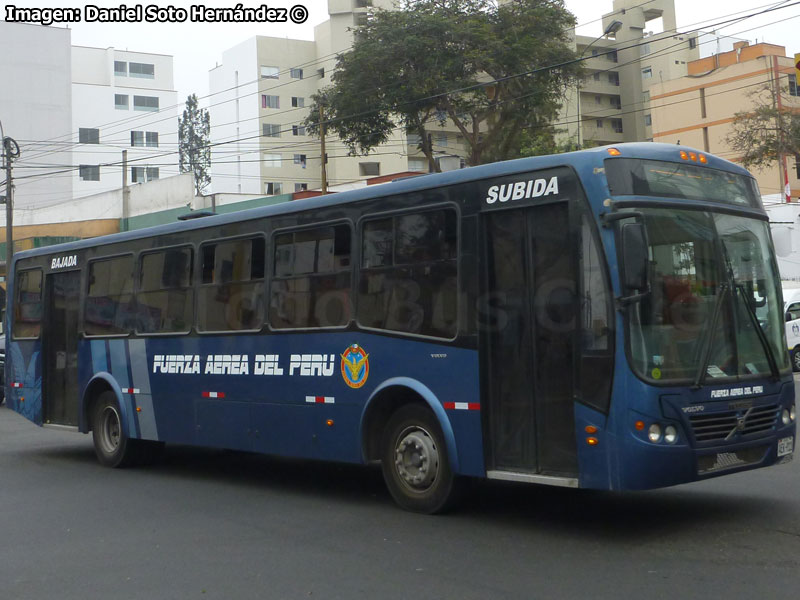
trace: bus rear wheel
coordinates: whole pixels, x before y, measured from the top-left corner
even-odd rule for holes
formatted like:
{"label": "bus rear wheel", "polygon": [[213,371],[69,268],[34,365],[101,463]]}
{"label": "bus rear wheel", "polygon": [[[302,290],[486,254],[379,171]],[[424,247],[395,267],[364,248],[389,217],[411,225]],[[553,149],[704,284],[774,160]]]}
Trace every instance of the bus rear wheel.
{"label": "bus rear wheel", "polygon": [[800,345],[795,346],[791,353],[793,372],[800,372]]}
{"label": "bus rear wheel", "polygon": [[119,404],[114,393],[109,390],[101,394],[96,404],[92,419],[92,427],[94,447],[97,458],[102,465],[114,468],[121,468],[134,464],[142,454],[142,448],[138,440],[130,439],[125,432],[122,423]]}
{"label": "bus rear wheel", "polygon": [[451,507],[457,498],[461,482],[452,472],[441,428],[431,411],[419,405],[406,405],[395,412],[388,421],[383,435],[381,461],[384,480],[395,502],[404,509],[415,512],[430,514],[442,512]]}

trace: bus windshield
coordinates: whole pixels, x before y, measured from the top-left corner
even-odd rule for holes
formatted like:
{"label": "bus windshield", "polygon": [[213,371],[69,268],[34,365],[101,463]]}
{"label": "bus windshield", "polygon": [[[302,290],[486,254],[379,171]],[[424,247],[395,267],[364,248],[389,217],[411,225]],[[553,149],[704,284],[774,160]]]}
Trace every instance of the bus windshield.
{"label": "bus windshield", "polygon": [[641,377],[656,383],[721,383],[784,373],[789,367],[789,359],[782,338],[782,309],[780,303],[778,270],[772,258],[768,224],[764,221],[738,216],[697,211],[654,209],[642,209],[648,235],[650,267],[650,294],[629,310],[629,346],[633,367]]}

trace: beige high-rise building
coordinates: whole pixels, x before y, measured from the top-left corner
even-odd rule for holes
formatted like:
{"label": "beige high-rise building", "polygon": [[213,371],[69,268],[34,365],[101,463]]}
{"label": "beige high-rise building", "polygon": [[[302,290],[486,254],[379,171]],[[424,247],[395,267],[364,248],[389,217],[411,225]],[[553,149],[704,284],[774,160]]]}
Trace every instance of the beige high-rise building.
{"label": "beige high-rise building", "polygon": [[[588,74],[577,88],[569,91],[557,125],[563,132],[560,136],[561,141],[570,141],[584,147],[631,141],[644,141],[652,139],[650,107],[650,89],[654,84],[687,75],[687,63],[700,57],[697,33],[683,34],[677,32],[674,0],[654,0],[644,3],[639,0],[614,0],[611,11],[602,17],[603,30],[608,33],[599,37],[575,36],[574,43],[579,57],[593,57],[583,61]],[[663,30],[658,33],[652,32],[658,28]]]}
{"label": "beige high-rise building", "polygon": [[[747,42],[739,42],[734,50],[691,62],[688,66],[688,76],[655,85],[651,88],[651,109],[654,141],[687,145],[735,161],[741,158],[726,142],[735,113],[755,106],[754,93],[759,93],[764,101],[780,106],[800,110],[800,97],[792,58],[787,57],[785,47],[762,43],[749,46]],[[785,166],[778,164],[768,168],[753,171],[763,196],[774,196],[777,201],[784,190],[784,167],[787,172],[793,202],[800,196],[800,156],[786,156],[783,162]]]}

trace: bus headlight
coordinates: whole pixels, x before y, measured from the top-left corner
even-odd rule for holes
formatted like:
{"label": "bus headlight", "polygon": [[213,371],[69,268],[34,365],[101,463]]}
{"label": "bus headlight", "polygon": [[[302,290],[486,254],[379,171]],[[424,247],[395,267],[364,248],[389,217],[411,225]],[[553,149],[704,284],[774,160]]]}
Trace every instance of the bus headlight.
{"label": "bus headlight", "polygon": [[656,443],[660,442],[662,438],[662,433],[660,425],[654,423],[654,424],[650,425],[648,432],[648,437],[651,442]]}
{"label": "bus headlight", "polygon": [[795,419],[795,408],[794,406],[790,409],[792,410],[784,408],[782,411],[782,421],[784,425],[790,425]]}
{"label": "bus headlight", "polygon": [[671,425],[665,426],[664,439],[668,444],[673,444],[677,441],[678,437],[678,433],[676,427]]}

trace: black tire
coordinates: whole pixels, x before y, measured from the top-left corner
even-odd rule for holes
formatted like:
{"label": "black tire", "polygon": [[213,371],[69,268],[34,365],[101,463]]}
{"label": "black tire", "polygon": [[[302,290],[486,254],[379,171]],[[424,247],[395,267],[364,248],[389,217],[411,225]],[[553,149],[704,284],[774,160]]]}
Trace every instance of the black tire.
{"label": "black tire", "polygon": [[381,448],[381,460],[383,476],[390,493],[399,506],[409,511],[428,514],[439,513],[451,508],[460,495],[462,480],[454,475],[451,469],[447,450],[438,421],[429,409],[420,405],[412,404],[401,407],[393,414],[385,427]]}
{"label": "black tire", "polygon": [[140,440],[130,439],[122,427],[119,404],[114,393],[110,391],[105,391],[99,397],[92,418],[92,427],[94,447],[98,461],[104,466],[115,468],[121,468],[131,466],[139,462],[142,457],[142,447]]}
{"label": "black tire", "polygon": [[792,368],[794,372],[800,372],[800,344],[793,349],[791,353],[792,363]]}

